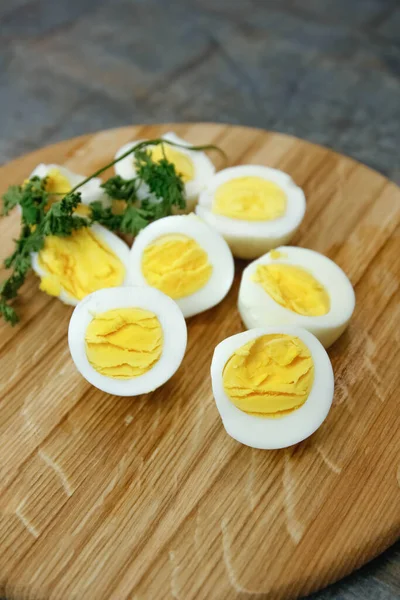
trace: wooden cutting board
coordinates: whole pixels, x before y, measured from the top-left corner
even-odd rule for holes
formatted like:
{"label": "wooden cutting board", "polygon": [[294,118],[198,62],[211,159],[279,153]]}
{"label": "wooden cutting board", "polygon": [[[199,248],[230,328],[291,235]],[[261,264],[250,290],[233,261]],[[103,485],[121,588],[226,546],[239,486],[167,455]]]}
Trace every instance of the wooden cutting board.
{"label": "wooden cutting board", "polygon": [[[72,309],[38,291],[37,279],[31,275],[17,304],[23,321],[15,328],[0,322],[0,591],[9,598],[106,599],[165,599],[284,598],[307,594],[351,572],[393,543],[400,534],[400,464],[399,371],[400,190],[384,177],[349,158],[290,136],[221,124],[182,124],[123,128],[69,140],[24,156],[0,169],[1,192],[11,183],[20,183],[40,161],[60,163],[87,175],[111,159],[117,148],[131,139],[157,136],[171,129],[194,144],[217,143],[228,153],[229,164],[256,163],[286,170],[305,191],[308,203],[306,216],[294,243],[325,253],[346,271],[355,287],[358,305],[348,331],[329,351],[336,378],[334,405],[325,423],[312,438],[286,451],[260,451],[241,446],[226,435],[213,401],[208,373],[214,345],[243,329],[235,306],[243,263],[238,261],[234,288],[219,306],[188,321],[189,347],[180,370],[165,386],[150,395],[129,399],[109,396],[91,387],[76,371],[69,354],[66,332]],[[10,251],[19,226],[17,214],[0,220],[0,254],[3,259]]]}

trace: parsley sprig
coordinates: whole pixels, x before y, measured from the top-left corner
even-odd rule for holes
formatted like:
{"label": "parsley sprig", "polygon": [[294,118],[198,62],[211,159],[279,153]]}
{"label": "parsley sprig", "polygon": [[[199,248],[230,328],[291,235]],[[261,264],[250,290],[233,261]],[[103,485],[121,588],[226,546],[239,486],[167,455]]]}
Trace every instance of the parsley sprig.
{"label": "parsley sprig", "polygon": [[[15,299],[31,268],[31,255],[43,248],[47,236],[70,236],[74,231],[97,222],[115,232],[135,235],[153,221],[172,214],[174,207],[181,209],[185,208],[184,185],[173,164],[164,158],[157,162],[153,161],[147,147],[163,144],[186,148],[186,146],[160,138],[141,142],[85,179],[59,200],[49,206],[49,202],[54,195],[46,191],[47,179],[35,176],[23,184],[10,186],[3,196],[2,214],[7,216],[15,206],[19,205],[21,210],[21,229],[19,238],[15,242],[15,250],[4,262],[6,268],[12,269],[11,275],[0,285],[0,315],[13,326],[20,320],[11,302]],[[119,161],[133,153],[137,176],[133,179],[125,180],[118,176],[111,177],[102,186],[111,199],[121,200],[125,202],[124,210],[115,213],[112,206],[106,207],[99,201],[90,204],[91,216],[87,219],[77,216],[75,210],[81,202],[80,188],[91,179],[100,175]],[[216,150],[224,154],[218,147],[212,145],[188,147],[189,149],[199,151]],[[148,194],[143,194],[143,190],[148,190]]]}
{"label": "parsley sprig", "polygon": [[73,231],[88,226],[87,220],[73,214],[76,208],[81,201],[79,193],[70,194],[52,205],[45,214],[44,209],[48,195],[45,190],[46,180],[36,181],[40,178],[35,178],[26,184],[26,188],[33,187],[38,194],[31,197],[31,201],[28,201],[28,194],[26,190],[16,191],[11,203],[6,199],[7,205],[6,211],[16,199],[18,193],[21,197],[21,221],[22,225],[19,238],[15,242],[15,250],[4,262],[6,268],[12,268],[12,274],[0,286],[0,314],[14,326],[18,321],[18,316],[14,308],[10,305],[10,301],[17,297],[19,290],[23,284],[31,267],[31,254],[39,251],[43,248],[46,236],[52,235],[63,236],[70,236]]}

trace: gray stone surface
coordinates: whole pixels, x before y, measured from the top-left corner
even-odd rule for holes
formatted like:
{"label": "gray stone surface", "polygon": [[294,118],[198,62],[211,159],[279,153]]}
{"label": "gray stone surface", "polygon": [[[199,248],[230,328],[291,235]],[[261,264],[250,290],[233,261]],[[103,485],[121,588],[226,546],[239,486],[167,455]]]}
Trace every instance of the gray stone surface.
{"label": "gray stone surface", "polygon": [[4,161],[46,143],[98,129],[133,122],[183,120],[213,120],[252,125],[291,133],[331,147],[358,159],[395,179],[400,179],[398,152],[400,137],[400,8],[398,0],[269,0],[201,0],[195,1],[171,0],[2,0],[0,10],[0,104],[0,160]]}
{"label": "gray stone surface", "polygon": [[[329,146],[340,152],[347,154],[400,181],[400,4],[397,0],[14,0],[0,0],[0,163],[51,142],[99,129],[141,122],[204,120],[237,123],[286,132]],[[397,545],[361,571],[313,596],[313,600],[389,600],[400,597],[400,549]]]}

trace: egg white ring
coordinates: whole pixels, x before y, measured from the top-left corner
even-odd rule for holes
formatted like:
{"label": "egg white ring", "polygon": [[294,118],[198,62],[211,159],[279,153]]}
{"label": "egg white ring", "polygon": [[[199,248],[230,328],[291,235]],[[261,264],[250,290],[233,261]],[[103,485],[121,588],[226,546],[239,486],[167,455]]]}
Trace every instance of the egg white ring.
{"label": "egg white ring", "polygon": [[[351,283],[341,268],[329,258],[313,250],[297,247],[283,246],[275,249],[284,255],[276,259],[272,258],[270,252],[249,264],[243,272],[238,299],[238,307],[243,321],[248,329],[271,325],[271,322],[296,326],[305,328],[316,336],[325,347],[329,347],[341,334],[347,326],[355,307],[355,294]],[[309,316],[301,315],[282,306],[273,299],[264,289],[261,284],[252,281],[252,277],[256,271],[258,265],[283,264],[301,267],[313,275],[324,287],[330,298],[330,311],[324,315],[318,316]]]}
{"label": "egg white ring", "polygon": [[[184,184],[185,194],[188,204],[188,208],[194,208],[193,202],[196,201],[201,191],[207,182],[215,174],[215,166],[209,158],[204,152],[189,150],[191,144],[180,138],[173,132],[169,132],[160,137],[168,141],[188,147],[188,149],[180,147],[175,147],[176,150],[189,157],[193,163],[194,171],[194,179]],[[137,176],[132,154],[115,164],[115,173],[125,179],[131,179]],[[117,152],[114,158],[118,158],[126,152],[145,140],[139,140],[125,144]],[[149,192],[147,186],[142,186],[138,194],[139,198],[148,196]]]}
{"label": "egg white ring", "polygon": [[[120,260],[123,264],[125,269],[125,277],[120,286],[127,285],[129,277],[129,266],[130,248],[123,240],[109,230],[98,224],[93,224],[90,229],[95,235],[103,241]],[[32,267],[34,271],[41,279],[48,276],[52,275],[42,268],[39,262],[39,253],[31,253]],[[58,296],[61,301],[68,305],[76,306],[80,301],[80,300],[70,295],[66,290],[62,289],[59,296]]]}
{"label": "egg white ring", "polygon": [[[297,229],[303,219],[306,208],[306,202],[303,190],[297,186],[289,175],[279,170],[259,165],[244,165],[228,168],[220,171],[214,175],[200,195],[196,213],[214,227],[224,236],[239,238],[247,236],[251,238],[270,238],[279,240]],[[243,177],[258,177],[277,184],[286,195],[287,202],[285,212],[282,216],[272,220],[264,221],[256,221],[236,219],[213,213],[212,211],[215,194],[220,186],[235,179]]]}
{"label": "egg white ring", "polygon": [[[215,349],[211,366],[212,387],[215,401],[226,431],[232,438],[245,445],[260,449],[275,449],[288,447],[304,440],[314,433],[320,426],[327,416],[331,407],[334,393],[334,377],[331,362],[325,350],[316,337],[304,329],[288,326],[253,329],[230,337],[221,342]],[[298,337],[309,348],[314,364],[314,381],[309,395],[305,403],[295,411],[281,418],[262,418],[247,414],[235,406],[225,392],[223,382],[223,370],[228,360],[237,349],[254,339],[269,334],[286,334]],[[324,385],[324,397],[321,397],[321,385]]]}
{"label": "egg white ring", "polygon": [[[107,393],[120,396],[134,396],[154,391],[172,377],[179,367],[184,357],[187,341],[187,330],[185,321],[179,308],[170,298],[158,290],[151,288],[127,287],[118,287],[99,290],[89,295],[78,304],[71,317],[68,332],[68,341],[71,355],[77,369],[86,380],[97,388]],[[161,355],[156,364],[147,372],[140,376],[127,380],[114,379],[101,374],[94,369],[87,358],[85,343],[85,334],[88,326],[96,314],[118,308],[139,308],[150,311],[155,314],[159,321],[163,331],[163,347]]]}
{"label": "egg white ring", "polygon": [[227,294],[233,282],[234,274],[234,262],[232,254],[225,240],[214,230],[194,215],[177,215],[163,218],[150,224],[138,234],[130,251],[129,283],[133,285],[150,286],[142,273],[142,256],[146,247],[160,237],[169,234],[182,234],[195,240],[208,255],[208,259],[213,268],[211,276],[207,283],[199,290],[188,296],[174,300],[182,311],[183,315],[187,318],[211,308],[219,303]]}
{"label": "egg white ring", "polygon": [[[133,154],[129,154],[129,155],[122,159],[114,165],[115,173],[124,179],[128,180],[136,177],[136,170],[133,159]],[[115,160],[119,159],[122,155],[131,150],[144,141],[143,138],[135,141],[129,142],[125,144],[117,150],[114,158]]]}

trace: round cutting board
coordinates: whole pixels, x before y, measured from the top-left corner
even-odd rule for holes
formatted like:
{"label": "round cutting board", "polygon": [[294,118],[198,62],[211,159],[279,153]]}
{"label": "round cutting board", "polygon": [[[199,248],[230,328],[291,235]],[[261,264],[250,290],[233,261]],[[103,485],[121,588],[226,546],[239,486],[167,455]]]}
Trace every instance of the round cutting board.
{"label": "round cutting board", "polygon": [[[72,309],[38,291],[37,278],[30,276],[17,303],[22,323],[14,328],[0,322],[0,589],[8,598],[165,599],[265,597],[275,599],[304,595],[343,576],[381,552],[400,535],[400,463],[399,362],[400,190],[381,175],[347,157],[289,136],[221,124],[181,124],[122,128],[65,141],[23,157],[1,168],[0,189],[23,180],[38,162],[61,163],[86,175],[110,160],[119,146],[133,139],[155,137],[171,129],[194,144],[214,143],[226,150],[230,164],[257,163],[286,170],[304,190],[308,201],[305,219],[293,243],[325,253],[345,270],[356,289],[357,307],[349,329],[329,351],[335,374],[336,386],[333,407],[325,423],[309,440],[283,451],[259,451],[240,445],[225,434],[211,394],[209,367],[215,344],[243,329],[235,304],[244,262],[237,262],[235,284],[221,305],[188,321],[189,347],[180,370],[166,385],[152,394],[132,399],[109,396],[90,386],[74,368],[67,345],[67,328]],[[7,256],[18,231],[18,214],[0,220],[0,258]],[[222,165],[218,156],[213,157],[219,169]]]}

